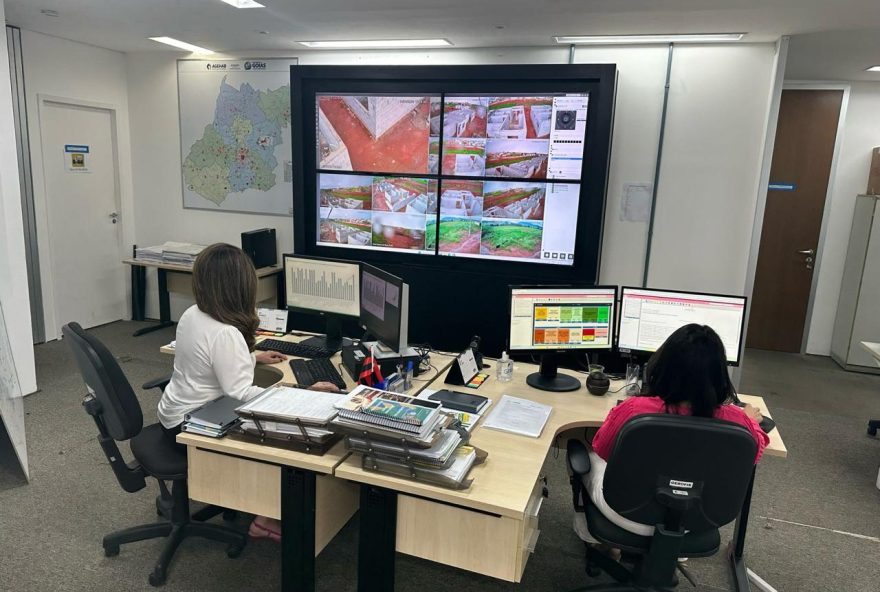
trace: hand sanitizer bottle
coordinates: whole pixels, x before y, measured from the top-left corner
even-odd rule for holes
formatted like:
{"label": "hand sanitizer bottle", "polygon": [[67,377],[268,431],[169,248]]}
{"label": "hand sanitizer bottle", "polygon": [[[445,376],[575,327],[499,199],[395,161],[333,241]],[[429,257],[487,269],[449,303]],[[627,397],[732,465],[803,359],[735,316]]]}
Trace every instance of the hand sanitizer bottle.
{"label": "hand sanitizer bottle", "polygon": [[497,379],[502,382],[507,382],[512,379],[513,369],[513,360],[509,359],[508,353],[504,351],[501,358],[498,362],[497,373]]}

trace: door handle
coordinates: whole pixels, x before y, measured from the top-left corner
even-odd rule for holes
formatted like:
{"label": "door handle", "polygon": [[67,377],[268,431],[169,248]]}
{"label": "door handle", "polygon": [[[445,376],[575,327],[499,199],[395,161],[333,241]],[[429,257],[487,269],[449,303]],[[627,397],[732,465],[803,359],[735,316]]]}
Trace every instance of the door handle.
{"label": "door handle", "polygon": [[809,249],[805,250],[798,250],[797,253],[809,256],[811,256],[815,255],[815,250],[813,249]]}

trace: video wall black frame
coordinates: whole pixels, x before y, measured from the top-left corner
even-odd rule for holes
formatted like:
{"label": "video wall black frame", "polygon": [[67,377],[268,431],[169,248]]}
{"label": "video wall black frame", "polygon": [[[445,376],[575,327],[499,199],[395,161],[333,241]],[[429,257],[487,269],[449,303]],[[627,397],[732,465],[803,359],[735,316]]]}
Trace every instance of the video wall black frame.
{"label": "video wall black frame", "polygon": [[[604,222],[616,85],[616,65],[569,65],[413,66],[291,66],[291,85],[294,251],[299,254],[366,262],[402,277],[410,286],[410,342],[431,342],[432,346],[463,350],[472,334],[481,334],[486,352],[497,353],[506,345],[505,319],[509,284],[595,283],[598,278]],[[573,266],[536,263],[331,247],[317,244],[318,228],[317,175],[317,95],[331,94],[396,95],[538,95],[542,93],[586,93],[590,95]],[[438,178],[439,174],[399,175]]]}

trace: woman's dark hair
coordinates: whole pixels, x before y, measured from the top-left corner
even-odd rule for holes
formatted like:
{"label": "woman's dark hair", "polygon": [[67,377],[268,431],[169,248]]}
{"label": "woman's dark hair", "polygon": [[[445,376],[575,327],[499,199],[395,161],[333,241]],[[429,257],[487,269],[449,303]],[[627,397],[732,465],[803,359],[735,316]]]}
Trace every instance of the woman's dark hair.
{"label": "woman's dark hair", "polygon": [[659,396],[669,408],[689,403],[693,416],[712,417],[719,406],[736,395],[728,374],[724,345],[715,331],[708,326],[695,324],[688,324],[673,332],[648,361],[646,369],[648,395]]}
{"label": "woman's dark hair", "polygon": [[198,308],[219,322],[233,326],[240,331],[250,351],[253,351],[255,343],[255,332],[259,325],[259,319],[256,313],[256,302],[257,280],[255,268],[250,258],[240,248],[224,243],[216,243],[206,248],[197,256],[193,268],[193,291]]}

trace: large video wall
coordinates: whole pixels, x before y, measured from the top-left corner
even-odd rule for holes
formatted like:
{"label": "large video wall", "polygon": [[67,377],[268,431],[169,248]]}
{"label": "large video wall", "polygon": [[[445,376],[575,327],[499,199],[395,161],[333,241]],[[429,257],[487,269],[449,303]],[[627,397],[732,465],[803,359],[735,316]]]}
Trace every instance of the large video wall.
{"label": "large video wall", "polygon": [[501,260],[571,266],[574,262],[589,105],[589,92],[531,94],[353,94],[321,93],[315,95],[316,126],[317,202],[316,246]]}

